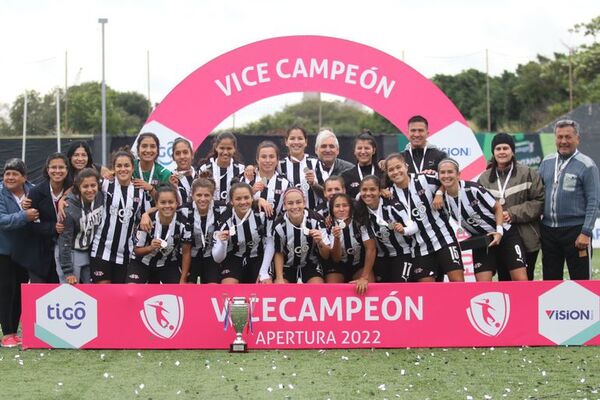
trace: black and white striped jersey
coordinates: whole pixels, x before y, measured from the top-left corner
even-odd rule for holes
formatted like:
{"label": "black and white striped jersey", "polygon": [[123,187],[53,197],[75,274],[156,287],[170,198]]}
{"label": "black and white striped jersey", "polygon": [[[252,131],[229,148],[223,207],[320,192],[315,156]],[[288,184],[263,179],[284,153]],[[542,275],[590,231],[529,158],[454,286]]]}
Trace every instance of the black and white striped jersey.
{"label": "black and white striped jersey", "polygon": [[325,180],[328,178],[328,174],[324,169],[321,163],[318,159],[311,157],[310,158],[306,153],[301,161],[293,161],[289,156],[279,161],[279,172],[290,182],[292,186],[299,188],[303,192],[307,207],[312,210],[321,202],[323,201],[322,195],[315,192],[306,181],[305,176],[304,169],[307,168],[314,171],[316,180],[319,185],[323,185]]}
{"label": "black and white striped jersey", "polygon": [[192,257],[199,256],[205,258],[212,257],[213,236],[218,227],[218,222],[221,218],[221,216],[227,209],[227,204],[223,201],[213,201],[206,216],[201,216],[195,203],[186,203],[181,208],[181,212],[187,217],[189,226],[191,231]]}
{"label": "black and white striped jersey", "polygon": [[[264,199],[273,206],[276,215],[281,213],[283,205],[283,195],[287,189],[291,186],[290,182],[283,176],[276,172],[270,179],[261,178],[266,187],[261,191],[254,194],[254,199],[258,201],[259,197]],[[247,183],[252,187],[256,182],[256,178],[252,180],[248,180],[243,173],[240,177],[240,181]]]}
{"label": "black and white striped jersey", "polygon": [[243,164],[236,162],[232,159],[229,166],[224,168],[218,166],[217,162],[214,158],[210,158],[207,162],[199,166],[198,173],[207,172],[211,173],[216,185],[216,189],[214,195],[214,200],[229,200],[229,190],[233,179],[239,177],[245,168]]}
{"label": "black and white striped jersey", "polygon": [[320,229],[324,245],[330,246],[329,238],[323,222],[319,215],[311,211],[305,209],[304,214],[304,219],[300,226],[294,225],[288,218],[287,213],[282,214],[274,223],[273,234],[275,245],[275,252],[283,253],[284,257],[284,268],[303,268],[309,264],[314,265],[319,265],[318,249],[311,236],[306,235],[303,228],[312,229]]}
{"label": "black and white striped jersey", "polygon": [[393,257],[404,254],[411,254],[413,239],[412,237],[394,231],[390,225],[394,223],[401,223],[404,227],[408,226],[410,220],[407,209],[396,200],[381,198],[378,206],[376,210],[368,209],[370,226],[376,240],[377,250],[377,257]]}
{"label": "black and white striped jersey", "polygon": [[[370,225],[364,226],[360,226],[352,219],[342,230],[342,234],[340,241],[342,252],[340,263],[356,266],[364,262],[364,242],[370,239],[374,239],[375,235]],[[331,232],[329,239],[332,244],[335,238]]]}
{"label": "black and white striped jersey", "polygon": [[[264,244],[265,238],[272,236],[273,220],[266,217],[264,212],[253,209],[244,221],[245,216],[241,218],[229,207],[222,215],[218,223],[218,231],[223,231],[228,230],[230,234],[227,245],[227,253],[240,258],[255,258],[261,256],[264,251]],[[231,235],[233,227],[235,234]]]}
{"label": "black and white striped jersey", "polygon": [[325,200],[320,203],[317,206],[314,210],[316,213],[320,215],[323,219],[324,220],[330,215],[329,206],[329,201]]}
{"label": "black and white striped jersey", "polygon": [[[459,183],[460,187],[458,197],[454,198],[445,193],[444,197],[446,211],[466,230],[472,235],[484,235],[489,233],[496,232],[496,222],[494,208],[496,200],[488,190],[476,182],[466,182],[461,180]],[[510,228],[510,224],[505,224],[506,229]]]}
{"label": "black and white striped jersey", "polygon": [[420,174],[417,175],[409,174],[410,180],[408,189],[401,189],[394,184],[390,189],[395,200],[411,210],[410,215],[412,220],[417,224],[418,230],[414,236],[415,242],[413,245],[415,255],[420,256],[427,255],[439,250],[443,247],[449,245],[455,245],[457,242],[455,235],[445,212],[440,212],[431,206],[435,193],[440,186],[440,182],[435,176]]}
{"label": "black and white striped jersey", "polygon": [[185,204],[191,202],[192,200],[191,186],[196,176],[196,170],[192,167],[189,175],[180,175],[176,169],[171,173],[178,178],[178,192],[181,200],[181,204]]}
{"label": "black and white striped jersey", "polygon": [[106,261],[118,264],[124,264],[128,263],[133,250],[133,228],[143,213],[150,208],[150,201],[145,191],[141,188],[137,188],[131,183],[127,186],[122,186],[116,181],[103,180],[102,185],[102,190],[104,197],[104,204],[105,210],[103,219],[95,234],[92,249],[91,256]]}
{"label": "black and white striped jersey", "polygon": [[187,216],[179,209],[173,217],[169,225],[162,225],[159,216],[159,211],[149,214],[150,219],[154,222],[150,232],[138,230],[136,236],[136,247],[144,247],[149,246],[153,239],[162,239],[165,243],[165,247],[159,249],[155,249],[151,252],[143,256],[136,256],[133,252],[132,259],[137,259],[146,266],[158,268],[163,267],[168,263],[177,261],[182,243],[189,243],[191,240],[191,233],[188,222]]}

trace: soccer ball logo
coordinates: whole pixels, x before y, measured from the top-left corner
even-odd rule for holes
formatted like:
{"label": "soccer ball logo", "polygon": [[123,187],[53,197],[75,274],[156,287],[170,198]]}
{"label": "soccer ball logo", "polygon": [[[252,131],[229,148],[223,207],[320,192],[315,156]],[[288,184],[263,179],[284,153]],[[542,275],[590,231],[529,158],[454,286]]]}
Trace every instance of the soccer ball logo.
{"label": "soccer ball logo", "polygon": [[506,326],[510,315],[510,302],[508,294],[497,292],[487,292],[471,298],[470,305],[466,311],[471,324],[480,334],[492,337],[500,335]]}
{"label": "soccer ball logo", "polygon": [[140,313],[141,318],[146,328],[154,335],[162,339],[171,339],[177,334],[182,325],[184,317],[184,306],[182,297],[173,295],[159,295],[148,299],[144,302],[144,306]]}

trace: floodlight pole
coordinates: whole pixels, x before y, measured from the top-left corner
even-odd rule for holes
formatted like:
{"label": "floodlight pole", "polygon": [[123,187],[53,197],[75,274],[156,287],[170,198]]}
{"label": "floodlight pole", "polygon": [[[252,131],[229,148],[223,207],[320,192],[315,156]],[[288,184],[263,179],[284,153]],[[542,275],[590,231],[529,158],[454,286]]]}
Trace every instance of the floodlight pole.
{"label": "floodlight pole", "polygon": [[25,162],[26,154],[26,143],[27,121],[27,113],[28,99],[28,95],[27,91],[25,91],[24,98],[23,119],[22,141],[22,155],[21,159]]}
{"label": "floodlight pole", "polygon": [[102,27],[102,71],[101,94],[102,120],[102,130],[101,134],[102,142],[102,164],[107,166],[107,149],[106,126],[106,93],[105,70],[105,25],[109,20],[106,18],[99,18],[98,21]]}

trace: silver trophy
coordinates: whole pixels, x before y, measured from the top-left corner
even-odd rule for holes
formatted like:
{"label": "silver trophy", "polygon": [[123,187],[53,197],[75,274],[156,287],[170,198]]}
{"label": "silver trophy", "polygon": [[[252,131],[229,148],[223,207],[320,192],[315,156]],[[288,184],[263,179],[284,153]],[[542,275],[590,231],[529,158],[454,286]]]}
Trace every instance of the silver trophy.
{"label": "silver trophy", "polygon": [[228,303],[228,310],[232,325],[236,333],[236,337],[230,345],[230,352],[237,353],[243,353],[247,352],[247,344],[242,337],[244,328],[249,321],[250,315],[249,311],[250,309],[250,305],[249,300],[244,297],[234,297],[230,299],[225,299]]}

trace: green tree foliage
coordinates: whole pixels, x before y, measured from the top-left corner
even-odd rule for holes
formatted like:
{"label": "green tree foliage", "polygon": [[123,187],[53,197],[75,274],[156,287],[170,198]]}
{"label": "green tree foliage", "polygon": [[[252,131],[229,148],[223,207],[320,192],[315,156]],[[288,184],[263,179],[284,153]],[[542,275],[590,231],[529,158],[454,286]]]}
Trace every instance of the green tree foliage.
{"label": "green tree foliage", "polygon": [[330,128],[337,134],[355,134],[360,132],[364,129],[368,129],[375,133],[391,133],[400,132],[397,128],[381,115],[338,101],[328,102],[330,101],[309,100],[286,106],[283,110],[261,118],[257,121],[248,124],[236,131],[236,133],[281,135],[291,126],[301,126],[311,133],[316,133],[319,129],[319,106],[321,109],[321,116],[322,126]]}
{"label": "green tree foliage", "polygon": [[[77,86],[69,87],[67,95],[68,109],[66,124],[70,133],[85,134],[93,134],[101,131],[101,85],[97,82],[88,82]],[[107,87],[106,92],[107,116],[107,133],[112,134],[123,134],[134,135],[138,133],[149,114],[150,105],[143,95],[133,92],[119,92]],[[27,130],[29,135],[53,135],[56,131],[56,90],[60,92],[60,100],[61,120],[64,128],[65,122],[65,97],[62,91],[55,89],[42,97],[37,91],[28,91],[28,97]],[[14,102],[9,112],[10,124],[0,122],[0,134],[21,134],[23,126],[24,95],[20,95]]]}

